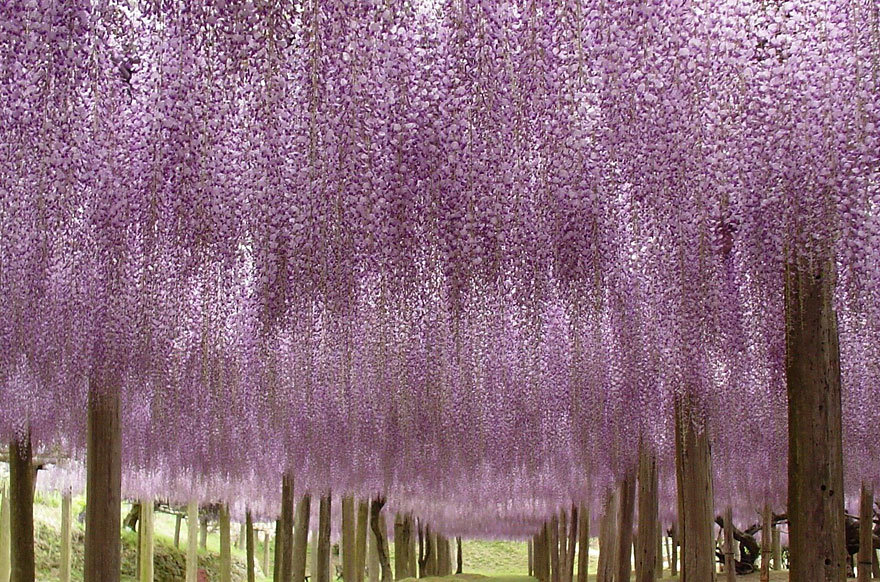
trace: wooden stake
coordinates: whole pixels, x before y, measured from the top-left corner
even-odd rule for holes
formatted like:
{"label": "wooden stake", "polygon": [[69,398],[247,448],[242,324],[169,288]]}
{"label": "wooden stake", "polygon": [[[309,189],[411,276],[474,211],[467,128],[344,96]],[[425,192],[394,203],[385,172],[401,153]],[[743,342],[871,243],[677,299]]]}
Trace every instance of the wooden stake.
{"label": "wooden stake", "polygon": [[617,580],[624,581],[629,581],[632,573],[632,556],[635,495],[635,475],[628,473],[620,487],[620,494],[618,532],[619,540],[617,547]]}
{"label": "wooden stake", "polygon": [[765,504],[763,514],[761,553],[761,571],[760,578],[761,582],[769,582],[770,576],[770,564],[772,552],[772,514],[769,504]]}
{"label": "wooden stake", "polygon": [[578,569],[577,582],[588,582],[590,533],[590,527],[589,508],[585,505],[581,505],[578,512],[578,518],[579,522],[578,527]]}
{"label": "wooden stake", "polygon": [[734,557],[734,537],[733,528],[732,509],[729,505],[725,510],[724,519],[724,550],[725,562],[724,566],[727,582],[735,582],[736,576]]}
{"label": "wooden stake", "polygon": [[294,479],[292,474],[288,472],[284,474],[282,482],[281,532],[281,536],[276,536],[276,544],[281,543],[281,566],[279,582],[292,582],[293,576],[293,552],[294,502]]}
{"label": "wooden stake", "polygon": [[263,548],[262,571],[264,577],[268,577],[270,568],[270,555],[271,535],[269,531],[264,532],[263,544]]}
{"label": "wooden stake", "polygon": [[140,500],[139,535],[139,578],[140,582],[152,582],[154,578],[154,554],[153,525],[154,509],[152,500]]}
{"label": "wooden stake", "polygon": [[357,575],[357,582],[364,582],[367,553],[367,534],[368,530],[369,504],[362,500],[357,503],[357,509],[355,549],[356,558],[355,563],[355,567]]}
{"label": "wooden stake", "polygon": [[863,482],[861,487],[859,537],[860,541],[858,556],[858,563],[857,578],[858,582],[867,582],[871,580],[872,572],[872,566],[874,554],[873,543],[873,490],[870,484]]}
{"label": "wooden stake", "polygon": [[256,579],[255,574],[255,541],[252,514],[249,508],[246,510],[245,533],[246,565],[247,571],[247,582],[255,582]]}
{"label": "wooden stake", "polygon": [[0,487],[0,582],[8,582],[11,574],[11,526],[9,494],[5,487]]}
{"label": "wooden stake", "polygon": [[305,578],[308,546],[308,538],[310,515],[311,508],[310,501],[311,497],[310,494],[305,494],[300,499],[296,508],[295,524],[293,534],[293,563],[292,572],[293,582],[305,582]]}
{"label": "wooden stake", "polygon": [[[62,502],[61,539],[61,562],[59,566],[59,582],[70,582],[71,576],[71,557],[72,523],[71,494],[69,490],[65,490],[62,494]],[[1,573],[0,580],[3,580]]]}
{"label": "wooden stake", "polygon": [[349,496],[342,498],[342,536],[341,543],[343,575],[343,582],[357,582],[356,559],[356,519],[354,499]]}
{"label": "wooden stake", "polygon": [[220,550],[220,582],[231,582],[231,526],[228,506],[225,503],[220,505],[219,516]]}
{"label": "wooden stake", "polygon": [[330,567],[331,503],[331,498],[329,492],[320,498],[319,507],[319,534],[317,542],[317,566],[314,582],[332,582],[332,575]]}
{"label": "wooden stake", "polygon": [[187,545],[186,568],[186,582],[198,582],[198,542],[200,523],[199,525],[198,504],[196,501],[189,501],[187,508]]}
{"label": "wooden stake", "polygon": [[180,536],[182,520],[182,515],[176,515],[175,523],[174,544],[174,548],[179,548],[180,542]]}

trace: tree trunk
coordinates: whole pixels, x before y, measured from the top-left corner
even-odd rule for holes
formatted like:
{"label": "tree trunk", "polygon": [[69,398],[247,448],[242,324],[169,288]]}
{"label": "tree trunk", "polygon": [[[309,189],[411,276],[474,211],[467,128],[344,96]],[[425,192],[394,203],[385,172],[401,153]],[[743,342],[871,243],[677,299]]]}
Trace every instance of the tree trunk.
{"label": "tree trunk", "polygon": [[219,515],[220,553],[220,582],[231,582],[231,526],[228,506],[225,503],[220,505]]}
{"label": "tree trunk", "polygon": [[872,486],[863,481],[861,490],[860,507],[860,515],[859,534],[860,540],[858,556],[858,582],[868,582],[871,578],[874,549],[873,538],[873,493]]}
{"label": "tree trunk", "polygon": [[439,572],[439,536],[434,532],[432,530],[429,537],[431,549],[428,566],[429,575],[437,576]]}
{"label": "tree trunk", "polygon": [[198,547],[199,518],[198,513],[198,503],[195,501],[189,501],[187,508],[187,535],[186,578],[186,582],[198,582],[197,578],[198,574],[198,561],[197,557]]}
{"label": "tree trunk", "polygon": [[463,574],[463,564],[462,543],[462,539],[459,535],[456,538],[456,544],[457,548],[456,553],[456,563],[457,561],[456,570],[456,574]]}
{"label": "tree trunk", "polygon": [[[663,577],[664,564],[663,559],[663,530],[659,520],[659,514],[657,521],[656,550],[656,568],[655,572],[658,579]],[[659,495],[659,483],[658,485],[658,497]],[[658,501],[658,507],[659,505],[659,499]]]}
{"label": "tree trunk", "polygon": [[418,563],[417,542],[415,532],[415,520],[412,514],[408,513],[406,518],[408,523],[408,528],[410,541],[409,552],[409,572],[411,577],[416,577],[418,572]]}
{"label": "tree trunk", "polygon": [[182,515],[176,515],[175,523],[174,544],[174,548],[179,548],[180,542],[180,536],[182,520]]}
{"label": "tree trunk", "polygon": [[678,576],[678,556],[679,540],[677,524],[674,521],[671,527],[670,546],[670,574],[674,577]]}
{"label": "tree trunk", "polygon": [[715,580],[715,559],[713,533],[714,513],[714,501],[711,476],[711,462],[708,429],[697,425],[695,417],[696,412],[690,400],[686,397],[676,401],[675,421],[676,435],[676,469],[678,480],[680,519],[681,526],[680,535],[682,551],[681,582],[711,582]]}
{"label": "tree trunk", "polygon": [[342,517],[341,544],[342,556],[343,578],[343,582],[357,582],[356,559],[356,519],[354,498],[348,496],[342,498]]}
{"label": "tree trunk", "polygon": [[560,582],[559,539],[558,541],[559,534],[558,517],[555,513],[551,518],[548,527],[548,545],[550,552],[550,578],[551,582]]}
{"label": "tree trunk", "polygon": [[332,574],[330,570],[330,554],[331,550],[330,546],[331,526],[331,497],[329,493],[321,496],[319,504],[319,528],[317,544],[317,561],[316,574],[314,582],[332,582]]}
{"label": "tree trunk", "polygon": [[281,582],[283,565],[284,538],[282,521],[280,518],[275,521],[275,541],[273,561],[273,582]]}
{"label": "tree trunk", "polygon": [[820,259],[809,262],[794,256],[787,264],[785,286],[786,336],[786,371],[789,428],[788,505],[791,582],[844,582],[846,574],[842,445],[841,388],[837,322],[832,303],[833,289],[833,261]]}
{"label": "tree trunk", "polygon": [[141,505],[139,524],[139,578],[140,582],[152,582],[154,579],[154,543],[153,539],[154,519],[154,508],[152,500],[140,500],[140,507]]}
{"label": "tree trunk", "polygon": [[447,576],[447,566],[450,564],[449,559],[449,547],[445,537],[437,535],[437,568],[436,575],[441,576]]}
{"label": "tree trunk", "polygon": [[635,499],[635,475],[629,472],[620,486],[619,521],[618,528],[619,542],[617,554],[617,580],[623,582],[629,582],[632,572],[632,554]]}
{"label": "tree trunk", "polygon": [[546,522],[541,528],[539,532],[534,538],[533,544],[534,552],[534,563],[535,577],[541,582],[548,582],[549,578],[549,574],[547,564],[549,563],[548,552],[546,545],[547,530]]}
{"label": "tree trunk", "polygon": [[770,564],[772,552],[772,532],[772,514],[769,504],[765,504],[762,519],[763,520],[762,527],[761,560],[761,571],[760,578],[761,582],[769,582],[770,576]]}
{"label": "tree trunk", "polygon": [[282,551],[281,558],[280,582],[292,582],[293,578],[293,555],[294,489],[294,482],[293,475],[288,472],[283,475],[282,481],[281,536],[276,537],[276,545],[280,542]]}
{"label": "tree trunk", "polygon": [[246,523],[240,523],[239,536],[236,542],[237,549],[242,550],[246,549],[246,534],[247,536],[246,528]]}
{"label": "tree trunk", "polygon": [[590,533],[589,510],[588,505],[581,505],[578,514],[579,525],[578,526],[578,535],[579,539],[578,546],[578,571],[577,582],[588,582]]}
{"label": "tree trunk", "polygon": [[534,542],[534,538],[532,538],[527,542],[528,558],[528,576],[534,576],[534,562],[533,558]]}
{"label": "tree trunk", "polygon": [[381,497],[377,497],[371,501],[371,514],[370,518],[372,530],[376,539],[376,548],[379,560],[381,571],[381,582],[392,582],[393,577],[388,554],[387,531],[381,511],[385,504],[385,499]]}
{"label": "tree trunk", "polygon": [[86,524],[84,555],[84,581],[119,582],[121,573],[121,529],[120,525],[121,507],[121,435],[119,386],[115,385],[99,384],[93,379],[89,381],[87,435],[87,491]]}
{"label": "tree trunk", "polygon": [[569,582],[566,578],[568,559],[568,549],[567,545],[568,537],[568,516],[565,509],[561,509],[558,515],[557,522],[557,544],[559,547],[559,574],[555,577],[561,582]]}
{"label": "tree trunk", "polygon": [[781,538],[781,534],[778,526],[774,524],[772,531],[772,570],[782,570]]}
{"label": "tree trunk", "polygon": [[246,565],[247,571],[247,582],[255,582],[256,578],[255,577],[255,540],[252,514],[249,508],[246,510],[245,533]]}
{"label": "tree trunk", "polygon": [[292,564],[292,578],[293,582],[305,582],[306,569],[308,546],[308,539],[310,515],[311,508],[310,503],[310,495],[306,494],[301,497],[296,509],[295,526],[293,531]]}
{"label": "tree trunk", "polygon": [[208,523],[208,517],[201,517],[199,523],[199,547],[203,550],[207,549]]}
{"label": "tree trunk", "polygon": [[356,554],[355,566],[357,573],[357,582],[364,582],[365,569],[366,569],[368,520],[369,512],[369,506],[367,502],[363,501],[359,501],[357,507],[356,544],[355,550]]}
{"label": "tree trunk", "polygon": [[734,528],[732,516],[732,510],[730,506],[725,509],[724,526],[724,553],[725,559],[724,568],[727,582],[735,582],[736,576],[734,553]]}
{"label": "tree trunk", "polygon": [[653,582],[658,577],[657,566],[657,547],[659,538],[658,511],[658,475],[656,457],[644,444],[640,448],[638,474],[638,513],[639,517],[638,532],[635,543],[636,549],[636,582]]}
{"label": "tree trunk", "polygon": [[[61,546],[61,552],[59,570],[59,582],[70,582],[71,578],[71,561],[72,523],[71,494],[69,490],[65,490],[62,494]],[[1,573],[0,580],[3,580]]]}
{"label": "tree trunk", "polygon": [[11,582],[33,582],[35,577],[34,533],[33,512],[35,469],[33,464],[30,431],[21,441],[14,439],[9,446],[9,467],[11,531],[16,533],[11,538]]}

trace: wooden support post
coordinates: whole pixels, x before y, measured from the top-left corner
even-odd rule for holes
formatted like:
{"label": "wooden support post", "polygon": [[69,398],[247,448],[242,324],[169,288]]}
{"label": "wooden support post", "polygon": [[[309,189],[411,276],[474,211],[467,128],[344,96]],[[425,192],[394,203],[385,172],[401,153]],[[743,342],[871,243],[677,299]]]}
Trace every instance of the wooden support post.
{"label": "wooden support post", "polygon": [[246,511],[245,530],[245,544],[246,556],[247,582],[255,582],[256,578],[255,573],[255,542],[252,513],[249,507]]}
{"label": "wooden support post", "polygon": [[153,582],[154,576],[154,545],[153,536],[154,508],[152,500],[140,500],[140,513],[138,525],[139,531],[139,578],[140,582]]}
{"label": "wooden support post", "polygon": [[599,554],[597,569],[596,582],[613,582],[616,562],[616,552],[617,536],[615,531],[617,522],[617,492],[610,492],[605,504],[604,513],[600,523]]}
{"label": "wooden support post", "polygon": [[681,582],[713,582],[715,578],[715,549],[713,536],[714,518],[714,501],[708,428],[698,423],[698,411],[689,397],[686,395],[676,400],[675,407],[676,470],[678,486],[680,530],[679,534],[682,551],[681,570]]}
{"label": "wooden support post", "polygon": [[[662,526],[659,521],[659,516],[658,514],[657,527],[657,533],[656,538],[657,542],[656,549],[656,569],[655,571],[658,578],[662,578],[663,576],[664,565],[663,556],[663,539],[664,539]],[[658,485],[658,497],[659,495],[659,483]],[[658,507],[659,505],[659,498],[658,500]]]}
{"label": "wooden support post", "polygon": [[[313,582],[332,582],[332,573],[330,570],[330,545],[331,525],[330,521],[331,517],[331,498],[329,492],[321,496],[319,504],[319,533],[317,543],[317,562],[316,575]],[[390,578],[389,580],[382,582],[390,582]]]}
{"label": "wooden support post", "polygon": [[247,534],[246,527],[246,522],[241,522],[239,530],[239,536],[236,542],[236,547],[241,550],[246,549],[246,538]]}
{"label": "wooden support post", "polygon": [[189,501],[187,508],[187,544],[186,567],[186,582],[198,582],[198,549],[199,525],[198,503],[195,501]]}
{"label": "wooden support post", "polygon": [[558,536],[559,529],[558,524],[558,515],[554,514],[551,518],[548,527],[548,544],[550,552],[550,578],[551,582],[561,582],[560,577],[560,562]]}
{"label": "wooden support post", "polygon": [[364,582],[367,553],[367,534],[368,530],[369,504],[362,500],[357,502],[356,528],[355,551],[356,558],[355,561],[355,568],[357,576],[357,582]]}
{"label": "wooden support post", "polygon": [[394,531],[395,563],[395,579],[398,580],[412,576],[409,570],[411,560],[409,554],[411,546],[409,522],[407,515],[400,513],[395,515]]}
{"label": "wooden support post", "polygon": [[858,556],[858,566],[857,570],[858,582],[867,582],[871,580],[873,559],[874,555],[873,540],[873,490],[870,484],[863,482],[861,487],[860,506],[860,515],[859,534],[860,542]]}
{"label": "wooden support post", "polygon": [[0,487],[0,582],[8,582],[11,574],[11,525],[9,493],[4,487]]}
{"label": "wooden support post", "polygon": [[533,557],[534,545],[534,538],[532,538],[527,542],[528,556],[528,576],[534,576],[534,561]]}
{"label": "wooden support post", "polygon": [[281,582],[282,569],[284,546],[284,540],[282,520],[280,518],[275,521],[275,541],[273,563],[273,582]]}
{"label": "wooden support post", "polygon": [[676,522],[673,522],[671,527],[670,544],[670,572],[671,576],[675,577],[679,575],[678,566],[678,557],[679,553],[678,550],[679,546],[678,527]]}
{"label": "wooden support post", "polygon": [[581,505],[578,512],[578,567],[577,582],[588,582],[589,559],[590,533],[590,522],[589,509],[587,505]]}
{"label": "wooden support post", "polygon": [[175,517],[175,524],[174,543],[174,547],[179,549],[180,541],[180,536],[182,521],[182,517],[179,513]]}
{"label": "wooden support post", "polygon": [[845,545],[842,434],[841,383],[837,319],[833,308],[834,264],[831,258],[789,256],[785,277],[786,353],[786,372],[789,430],[788,495],[790,582],[843,582],[846,578],[846,552]]}
{"label": "wooden support post", "polygon": [[566,553],[567,562],[566,563],[566,582],[574,582],[574,567],[577,543],[578,537],[579,519],[578,509],[576,505],[572,505],[570,515],[568,546]]}
{"label": "wooden support post", "polygon": [[71,491],[68,489],[62,493],[61,526],[61,552],[59,570],[59,582],[70,582],[71,578],[71,560],[72,522]]}
{"label": "wooden support post", "polygon": [[732,509],[729,505],[725,510],[724,519],[724,551],[725,561],[724,568],[727,582],[735,582],[736,576],[734,557],[734,529],[732,515]]}
{"label": "wooden support post", "polygon": [[770,576],[770,565],[772,553],[772,515],[770,505],[765,502],[762,518],[761,564],[760,577],[760,582],[769,582]]}
{"label": "wooden support post", "polygon": [[293,568],[292,570],[293,582],[305,582],[306,567],[308,548],[308,538],[311,507],[310,502],[311,498],[310,494],[305,494],[300,499],[296,508],[295,525],[293,533]]}
{"label": "wooden support post", "polygon": [[262,572],[264,577],[268,577],[270,572],[270,556],[271,538],[271,534],[268,530],[264,532],[263,545]]}
{"label": "wooden support post", "polygon": [[231,539],[231,526],[228,506],[224,503],[220,505],[219,514],[220,553],[220,582],[231,582],[231,550],[232,546]]}
{"label": "wooden support post", "polygon": [[11,582],[34,582],[36,574],[34,548],[33,504],[34,494],[35,470],[33,465],[31,441],[29,432],[20,440],[16,439],[11,442],[9,448],[9,462],[11,525],[11,531],[16,533],[11,538]]}
{"label": "wooden support post", "polygon": [[[368,569],[368,578],[369,582],[379,582],[380,572],[380,568],[379,557],[377,549],[376,537],[371,528],[368,527],[367,539]],[[368,517],[371,522],[372,516],[372,512]]]}
{"label": "wooden support post", "polygon": [[94,378],[89,381],[87,432],[87,463],[86,487],[87,491],[86,524],[84,555],[84,580],[106,582],[119,582],[121,573],[121,434],[119,386],[115,382],[99,381]]}
{"label": "wooden support post", "polygon": [[[356,522],[355,503],[353,497],[347,496],[342,498],[342,524],[341,539],[343,582],[357,582],[356,559]],[[396,561],[399,561],[399,556],[396,556]]]}
{"label": "wooden support post", "polygon": [[462,543],[462,539],[459,535],[456,538],[456,544],[457,548],[456,553],[456,574],[463,574],[463,564]]}
{"label": "wooden support post", "polygon": [[281,566],[279,582],[292,582],[293,576],[293,546],[294,506],[294,479],[292,473],[284,473],[282,485],[281,530],[281,535],[276,537],[276,545],[281,543]]}
{"label": "wooden support post", "polygon": [[775,523],[772,527],[772,570],[782,570],[781,538],[781,534],[778,527]]}
{"label": "wooden support post", "polygon": [[376,539],[376,546],[381,572],[381,582],[392,582],[393,578],[393,574],[388,555],[387,529],[384,518],[381,511],[385,504],[385,499],[382,497],[377,497],[371,501],[371,511],[370,520],[371,528]]}
{"label": "wooden support post", "polygon": [[199,547],[203,550],[207,549],[208,523],[208,517],[201,517],[199,523],[200,527],[199,534]]}
{"label": "wooden support post", "polygon": [[618,532],[619,539],[617,554],[617,580],[629,581],[632,573],[632,554],[635,499],[635,474],[628,473],[621,484],[620,491]]}
{"label": "wooden support post", "polygon": [[638,533],[635,544],[636,550],[636,582],[653,582],[661,574],[657,570],[657,556],[659,536],[658,511],[659,500],[658,495],[658,474],[656,458],[653,452],[647,449],[645,444],[640,445],[638,473],[638,512],[639,516]]}

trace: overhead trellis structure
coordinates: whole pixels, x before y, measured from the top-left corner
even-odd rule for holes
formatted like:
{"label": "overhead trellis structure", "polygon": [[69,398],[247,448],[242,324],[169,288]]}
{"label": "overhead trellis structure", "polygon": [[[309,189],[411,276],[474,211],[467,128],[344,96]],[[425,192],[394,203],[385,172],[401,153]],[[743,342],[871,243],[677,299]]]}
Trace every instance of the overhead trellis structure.
{"label": "overhead trellis structure", "polygon": [[[807,455],[843,480],[836,502],[880,478],[880,18],[874,0],[511,1],[307,0],[303,2],[10,0],[0,4],[0,437],[85,462],[89,449],[111,441],[105,484],[121,480],[125,496],[239,504],[271,518],[280,512],[282,474],[294,475],[296,491],[327,492],[367,499],[382,494],[392,509],[422,515],[445,534],[532,537],[559,508],[590,507],[597,517],[646,451],[658,462],[660,521],[674,521],[689,493],[676,483],[676,452],[710,451],[708,512],[791,511],[804,442],[826,439],[832,458]],[[843,413],[834,416],[836,380]],[[824,421],[803,413],[826,409]]]}

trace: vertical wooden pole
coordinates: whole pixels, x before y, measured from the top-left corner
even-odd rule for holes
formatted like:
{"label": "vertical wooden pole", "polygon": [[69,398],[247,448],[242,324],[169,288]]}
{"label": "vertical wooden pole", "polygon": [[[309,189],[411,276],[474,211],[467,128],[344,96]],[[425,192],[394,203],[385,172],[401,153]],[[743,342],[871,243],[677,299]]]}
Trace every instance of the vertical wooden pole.
{"label": "vertical wooden pole", "polygon": [[139,578],[140,582],[152,582],[154,578],[154,552],[153,529],[154,506],[152,500],[143,499],[140,501],[139,534],[139,553],[140,557],[139,566]]}
{"label": "vertical wooden pole", "polygon": [[599,555],[597,569],[596,582],[611,582],[614,577],[616,562],[616,548],[617,536],[615,531],[617,522],[617,492],[610,492],[605,503],[604,513],[600,524]]}
{"label": "vertical wooden pole", "polygon": [[533,564],[534,566],[533,556],[534,538],[532,538],[527,542],[528,558],[528,576],[534,576],[534,571]]}
{"label": "vertical wooden pole", "polygon": [[551,582],[560,582],[560,564],[558,536],[559,529],[558,526],[558,517],[555,513],[551,518],[548,527],[548,544],[550,552],[550,578]]}
{"label": "vertical wooden pole", "polygon": [[679,546],[678,527],[676,522],[673,522],[671,527],[670,544],[670,573],[672,577],[678,576],[678,550]]}
{"label": "vertical wooden pole", "polygon": [[[342,497],[342,531],[341,542],[343,577],[343,582],[357,582],[356,559],[356,522],[355,503],[353,497],[349,496]],[[399,562],[399,557],[396,555],[395,561]]]}
{"label": "vertical wooden pole", "polygon": [[733,528],[732,509],[729,505],[725,510],[724,519],[724,548],[725,564],[724,566],[727,582],[735,582],[736,576],[734,557],[734,539]]}
{"label": "vertical wooden pole", "polygon": [[281,571],[279,582],[292,582],[293,574],[293,557],[294,493],[294,479],[292,473],[284,473],[282,484],[281,535],[276,537],[276,544],[281,543]]}
{"label": "vertical wooden pole", "polygon": [[300,499],[296,508],[295,525],[293,535],[293,567],[292,572],[293,582],[305,582],[305,578],[308,546],[308,537],[311,507],[310,502],[311,498],[310,494],[305,494]]}
{"label": "vertical wooden pole", "polygon": [[638,512],[639,516],[638,533],[635,544],[636,548],[636,582],[653,582],[660,575],[657,571],[657,546],[659,538],[658,511],[658,475],[655,455],[643,443],[640,447],[638,473]]}
{"label": "vertical wooden pole", "polygon": [[368,526],[369,506],[365,501],[361,500],[357,502],[357,509],[355,551],[356,557],[355,564],[355,568],[357,575],[357,582],[364,582],[367,553],[367,538]]}
{"label": "vertical wooden pole", "polygon": [[186,568],[186,582],[198,582],[198,548],[199,526],[198,503],[195,501],[189,501],[187,508],[187,545]]}
{"label": "vertical wooden pole", "polygon": [[588,582],[589,561],[590,531],[590,522],[589,509],[587,505],[581,505],[578,512],[578,518],[579,522],[578,527],[578,569],[577,582]]}
{"label": "vertical wooden pole", "polygon": [[795,256],[789,259],[785,276],[786,348],[786,375],[788,402],[789,448],[788,477],[788,509],[791,582],[843,582],[846,577],[846,551],[845,546],[840,359],[839,354],[837,320],[833,307],[834,271],[833,261],[815,257],[803,258]]}
{"label": "vertical wooden pole", "polygon": [[203,550],[207,550],[208,521],[208,517],[201,517],[199,524],[199,547]]}
{"label": "vertical wooden pole", "polygon": [[[71,496],[70,490],[65,490],[62,494],[62,502],[61,539],[61,553],[59,571],[59,582],[70,582],[71,576],[71,551],[72,529],[72,519]],[[1,576],[0,581],[5,582]]]}
{"label": "vertical wooden pole", "polygon": [[321,496],[319,504],[319,533],[317,543],[317,561],[316,576],[314,582],[332,582],[332,575],[330,567],[331,503],[331,498],[329,492]]}
{"label": "vertical wooden pole", "polygon": [[84,559],[84,579],[105,582],[119,582],[121,573],[121,434],[119,386],[114,383],[102,382],[91,379],[89,385],[87,431],[87,469],[86,482],[87,496]]}
{"label": "vertical wooden pole", "polygon": [[[658,578],[662,578],[663,576],[664,565],[663,556],[663,539],[664,539],[662,526],[659,521],[659,516],[658,514],[657,527],[657,533],[656,538],[657,542],[656,547],[656,569],[655,571]],[[658,485],[658,497],[659,495],[659,483]],[[659,507],[659,497],[658,499],[658,509]]]}
{"label": "vertical wooden pole", "polygon": [[714,522],[714,501],[708,428],[700,425],[697,419],[698,412],[689,398],[685,396],[675,402],[676,454],[676,471],[678,479],[680,522],[679,536],[682,550],[681,571],[681,582],[713,582],[715,578],[715,550],[713,534]]}
{"label": "vertical wooden pole", "polygon": [[863,482],[861,487],[860,506],[860,515],[859,534],[860,542],[858,556],[858,582],[866,582],[870,580],[872,575],[872,564],[874,555],[873,540],[873,491],[871,485]]}
{"label": "vertical wooden pole", "polygon": [[[379,582],[380,572],[379,556],[378,554],[376,542],[376,537],[371,528],[369,528],[367,535],[368,572],[368,578],[369,582]],[[372,520],[372,509],[370,512],[369,519]]]}
{"label": "vertical wooden pole", "polygon": [[569,537],[567,553],[566,578],[567,582],[574,582],[574,568],[579,526],[579,513],[577,505],[572,505],[570,515]]}
{"label": "vertical wooden pole", "polygon": [[635,499],[635,475],[628,473],[621,484],[620,492],[618,532],[619,539],[617,559],[617,580],[626,581],[630,580],[632,571],[632,554]]}
{"label": "vertical wooden pole", "polygon": [[236,545],[237,549],[246,549],[246,542],[247,530],[245,522],[241,522],[239,530],[239,536],[236,541]]}
{"label": "vertical wooden pole", "polygon": [[765,502],[762,518],[761,566],[760,575],[761,582],[769,582],[770,576],[770,565],[772,553],[772,515],[770,505]]}
{"label": "vertical wooden pole", "polygon": [[456,544],[457,548],[456,553],[456,574],[463,574],[463,562],[462,543],[462,539],[460,536],[456,536]]}
{"label": "vertical wooden pole", "polygon": [[270,556],[271,538],[271,534],[269,530],[264,532],[263,545],[262,572],[264,577],[268,577],[270,569]]}
{"label": "vertical wooden pole", "polygon": [[0,582],[9,582],[11,571],[11,529],[10,504],[8,491],[4,487],[0,487]]}
{"label": "vertical wooden pole", "polygon": [[245,532],[246,565],[247,569],[247,582],[255,582],[256,579],[255,574],[255,542],[252,513],[249,507],[246,512]]}
{"label": "vertical wooden pole", "polygon": [[224,503],[220,505],[219,516],[220,552],[220,582],[231,582],[231,526],[228,506]]}
{"label": "vertical wooden pole", "polygon": [[283,558],[284,546],[284,538],[282,520],[280,518],[275,521],[275,541],[273,561],[273,582],[281,582]]}
{"label": "vertical wooden pole", "polygon": [[561,509],[558,515],[557,524],[558,528],[557,533],[557,541],[559,548],[559,574],[556,578],[561,582],[571,582],[566,579],[568,559],[568,548],[567,544],[568,536],[568,515],[565,509]]}
{"label": "vertical wooden pole", "polygon": [[175,516],[175,519],[174,547],[179,549],[180,541],[180,536],[182,521],[182,516],[179,514]]}

